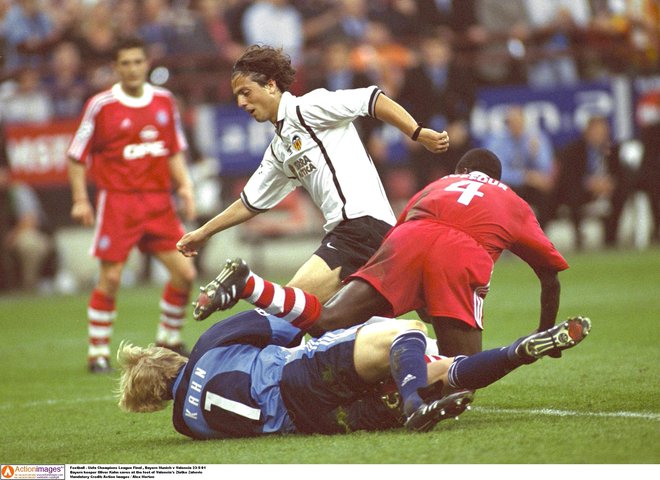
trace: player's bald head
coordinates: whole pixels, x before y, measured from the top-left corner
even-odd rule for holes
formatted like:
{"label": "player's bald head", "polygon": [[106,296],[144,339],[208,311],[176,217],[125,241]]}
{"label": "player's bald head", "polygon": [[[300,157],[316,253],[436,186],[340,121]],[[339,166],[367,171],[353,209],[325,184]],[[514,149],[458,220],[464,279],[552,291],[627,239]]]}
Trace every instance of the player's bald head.
{"label": "player's bald head", "polygon": [[483,148],[476,148],[470,150],[463,155],[456,166],[455,173],[461,174],[465,173],[469,173],[473,171],[478,171],[482,172],[494,179],[500,180],[502,171],[501,163],[498,157],[490,150]]}

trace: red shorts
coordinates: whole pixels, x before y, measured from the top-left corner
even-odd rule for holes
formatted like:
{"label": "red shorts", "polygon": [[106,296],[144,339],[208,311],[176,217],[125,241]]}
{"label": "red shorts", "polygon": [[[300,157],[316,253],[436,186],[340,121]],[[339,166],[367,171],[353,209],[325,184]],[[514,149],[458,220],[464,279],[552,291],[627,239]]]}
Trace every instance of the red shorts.
{"label": "red shorts", "polygon": [[471,237],[465,233],[440,223],[424,220],[418,220],[403,223],[392,230],[379,249],[369,261],[349,279],[358,278],[368,282],[392,305],[392,316],[398,316],[424,307],[430,315],[455,318],[463,321],[473,327],[482,329],[483,301],[488,291],[494,264],[489,254]]}
{"label": "red shorts", "polygon": [[97,203],[96,229],[91,250],[92,255],[106,261],[115,262],[122,262],[127,259],[133,247],[137,245],[142,252],[155,252],[175,250],[177,242],[185,232],[181,222],[175,211],[171,195],[166,192],[149,192],[137,193],[109,192],[104,190],[99,192]]}

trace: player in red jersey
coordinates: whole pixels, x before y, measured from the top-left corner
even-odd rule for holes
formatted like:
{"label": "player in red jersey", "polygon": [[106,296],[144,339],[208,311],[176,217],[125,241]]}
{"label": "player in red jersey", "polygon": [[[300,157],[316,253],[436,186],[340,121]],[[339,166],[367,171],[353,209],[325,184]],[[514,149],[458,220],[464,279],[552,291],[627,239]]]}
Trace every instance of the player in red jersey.
{"label": "player in red jersey", "polygon": [[363,322],[375,315],[395,317],[423,308],[430,316],[437,336],[440,353],[450,356],[474,354],[482,349],[483,301],[488,291],[494,264],[504,250],[508,249],[529,264],[539,278],[541,286],[541,310],[538,332],[554,326],[559,306],[560,285],[557,272],[568,268],[568,264],[542,231],[530,207],[506,185],[500,182],[501,164],[496,155],[486,149],[472,149],[463,156],[456,167],[456,174],[444,177],[430,184],[411,199],[381,246],[367,264],[347,279],[347,284],[322,307],[313,295],[271,283],[250,272],[245,262],[231,261],[199,297],[197,309],[203,311],[195,318],[204,318],[216,309],[224,309],[243,298],[272,314],[278,314],[299,327],[314,333],[336,329]]}
{"label": "player in red jersey", "polygon": [[[183,353],[180,331],[183,325],[191,287],[197,275],[192,260],[179,255],[175,244],[185,231],[175,209],[172,197],[173,188],[181,199],[186,219],[191,220],[196,216],[192,184],[185,162],[186,142],[173,96],[168,90],[155,87],[146,82],[149,66],[143,41],[137,38],[128,38],[119,43],[115,50],[114,67],[120,81],[111,88],[92,97],[86,104],[79,127],[68,150],[70,183],[73,197],[72,218],[86,226],[96,225],[91,253],[100,260],[100,275],[88,305],[88,358],[90,371],[97,373],[111,371],[109,364],[109,345],[116,313],[115,302],[124,265],[132,248],[137,245],[141,251],[153,254],[169,271],[170,278],[164,289],[160,304],[160,321],[156,341],[160,345]],[[96,218],[87,193],[86,175],[89,169],[97,187]]]}

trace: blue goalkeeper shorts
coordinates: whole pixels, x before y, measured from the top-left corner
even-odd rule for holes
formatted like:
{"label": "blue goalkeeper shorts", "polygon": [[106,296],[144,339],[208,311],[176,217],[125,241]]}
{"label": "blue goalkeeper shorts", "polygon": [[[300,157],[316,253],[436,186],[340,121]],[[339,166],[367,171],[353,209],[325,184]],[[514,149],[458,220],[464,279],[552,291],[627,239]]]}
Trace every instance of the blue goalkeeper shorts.
{"label": "blue goalkeeper shorts", "polygon": [[281,395],[297,431],[304,433],[347,433],[358,430],[380,430],[402,426],[399,407],[394,407],[382,396],[378,385],[366,383],[356,373],[353,357],[356,333],[359,325],[348,329],[329,332],[297,348],[284,367],[280,384]]}

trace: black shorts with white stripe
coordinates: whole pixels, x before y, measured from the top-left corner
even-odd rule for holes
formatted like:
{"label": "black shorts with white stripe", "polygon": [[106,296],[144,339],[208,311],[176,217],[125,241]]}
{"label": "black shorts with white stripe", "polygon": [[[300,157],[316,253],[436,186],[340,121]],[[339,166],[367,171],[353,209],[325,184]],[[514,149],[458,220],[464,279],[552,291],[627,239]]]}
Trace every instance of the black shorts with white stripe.
{"label": "black shorts with white stripe", "polygon": [[324,260],[331,270],[341,266],[340,279],[343,280],[364,265],[380,246],[384,237],[392,226],[385,222],[368,216],[343,221],[330,232],[325,235],[315,254]]}

